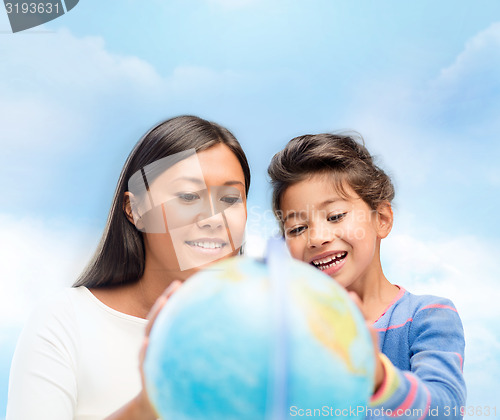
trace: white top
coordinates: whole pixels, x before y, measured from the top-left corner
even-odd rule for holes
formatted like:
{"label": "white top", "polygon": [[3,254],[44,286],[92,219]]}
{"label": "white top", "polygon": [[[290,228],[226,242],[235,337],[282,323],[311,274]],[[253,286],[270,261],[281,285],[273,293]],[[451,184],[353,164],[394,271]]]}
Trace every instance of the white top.
{"label": "white top", "polygon": [[124,314],[107,306],[99,300],[84,286],[65,290],[39,307],[31,316],[18,341],[11,367],[6,420],[101,420],[123,406],[140,392],[139,353],[143,340],[147,320]]}

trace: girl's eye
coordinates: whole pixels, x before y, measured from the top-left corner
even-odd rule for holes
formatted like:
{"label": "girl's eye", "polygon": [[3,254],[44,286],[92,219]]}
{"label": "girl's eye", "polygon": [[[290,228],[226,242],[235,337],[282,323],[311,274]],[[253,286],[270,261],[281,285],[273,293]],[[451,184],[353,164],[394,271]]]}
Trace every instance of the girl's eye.
{"label": "girl's eye", "polygon": [[347,214],[347,212],[343,213],[336,214],[329,216],[327,220],[331,222],[338,222],[344,218]]}
{"label": "girl's eye", "polygon": [[300,226],[295,228],[294,228],[287,231],[287,235],[290,236],[297,236],[301,234],[306,228],[306,226]]}
{"label": "girl's eye", "polygon": [[177,195],[182,201],[187,202],[189,203],[194,201],[200,199],[200,197],[198,194],[194,193],[181,193]]}
{"label": "girl's eye", "polygon": [[239,196],[225,196],[220,199],[220,200],[225,203],[232,205],[242,201],[241,197]]}

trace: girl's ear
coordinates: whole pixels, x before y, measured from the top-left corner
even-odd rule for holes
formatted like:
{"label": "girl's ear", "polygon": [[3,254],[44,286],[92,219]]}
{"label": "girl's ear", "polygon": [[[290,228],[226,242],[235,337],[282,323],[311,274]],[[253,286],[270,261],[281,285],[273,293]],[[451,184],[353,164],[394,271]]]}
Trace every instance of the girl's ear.
{"label": "girl's ear", "polygon": [[393,222],[393,214],[392,207],[390,203],[384,200],[377,208],[376,213],[377,214],[376,225],[378,236],[382,239],[388,236],[392,228]]}
{"label": "girl's ear", "polygon": [[134,225],[135,225],[138,230],[141,230],[142,222],[141,217],[138,213],[136,200],[134,196],[131,192],[128,191],[124,193],[123,210],[128,220]]}

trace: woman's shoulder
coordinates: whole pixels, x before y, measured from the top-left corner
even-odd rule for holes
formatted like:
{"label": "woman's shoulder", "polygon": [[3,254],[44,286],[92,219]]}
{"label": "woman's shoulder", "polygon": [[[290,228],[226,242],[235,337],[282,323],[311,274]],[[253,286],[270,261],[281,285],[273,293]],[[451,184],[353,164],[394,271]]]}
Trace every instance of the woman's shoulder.
{"label": "woman's shoulder", "polygon": [[81,324],[99,322],[99,320],[108,322],[121,323],[125,322],[130,323],[145,324],[148,320],[132,316],[112,308],[99,298],[99,294],[93,292],[85,286],[66,288],[44,299],[33,312],[31,317],[37,319],[42,319],[53,318],[60,319],[66,322],[73,322]]}
{"label": "woman's shoulder", "polygon": [[76,354],[78,346],[79,339],[73,301],[82,292],[67,288],[43,298],[32,311],[25,322],[17,343],[16,352],[16,358],[22,360],[31,360],[34,353],[41,353],[45,352],[49,355],[51,351],[57,351],[69,354]]}
{"label": "woman's shoulder", "polygon": [[71,313],[72,306],[71,301],[73,292],[70,288],[66,288],[53,293],[52,293],[41,298],[35,305],[30,313],[29,320],[40,320],[49,317],[60,316],[65,317]]}
{"label": "woman's shoulder", "polygon": [[31,313],[30,318],[38,319],[48,317],[62,317],[66,319],[73,316],[76,307],[83,301],[87,300],[88,289],[81,287],[75,288],[71,287],[67,287],[44,297],[38,302]]}
{"label": "woman's shoulder", "polygon": [[74,328],[76,321],[75,308],[76,304],[84,298],[84,292],[78,288],[66,288],[44,297],[39,301],[29,315],[25,324],[24,330],[34,330],[38,334],[42,334],[47,331],[54,331],[63,329],[68,332]]}

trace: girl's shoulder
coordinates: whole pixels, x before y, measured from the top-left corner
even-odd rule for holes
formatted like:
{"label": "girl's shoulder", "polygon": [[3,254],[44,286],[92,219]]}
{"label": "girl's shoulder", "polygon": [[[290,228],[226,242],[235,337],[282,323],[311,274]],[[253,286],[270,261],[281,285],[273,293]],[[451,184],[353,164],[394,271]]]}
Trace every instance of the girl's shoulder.
{"label": "girl's shoulder", "polygon": [[404,293],[399,301],[395,302],[395,309],[414,315],[418,315],[421,311],[442,310],[448,310],[457,313],[457,310],[453,302],[449,298],[427,294],[421,295],[415,294],[403,289]]}
{"label": "girl's shoulder", "polygon": [[398,329],[404,326],[408,328],[413,325],[423,323],[434,322],[434,320],[445,320],[456,319],[460,324],[460,319],[456,307],[450,299],[443,297],[432,295],[418,295],[412,293],[400,286],[401,290],[394,302],[390,305],[384,313],[373,325],[380,330]]}
{"label": "girl's shoulder", "polygon": [[423,331],[450,329],[458,331],[463,331],[462,323],[457,310],[453,302],[449,299],[444,297],[432,295],[419,295],[406,291],[404,294],[395,304],[390,312],[390,320],[386,321],[392,326],[406,325],[410,334],[418,335]]}

